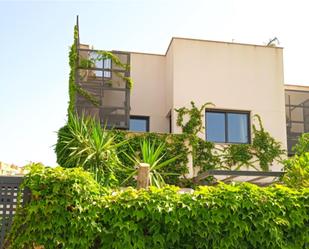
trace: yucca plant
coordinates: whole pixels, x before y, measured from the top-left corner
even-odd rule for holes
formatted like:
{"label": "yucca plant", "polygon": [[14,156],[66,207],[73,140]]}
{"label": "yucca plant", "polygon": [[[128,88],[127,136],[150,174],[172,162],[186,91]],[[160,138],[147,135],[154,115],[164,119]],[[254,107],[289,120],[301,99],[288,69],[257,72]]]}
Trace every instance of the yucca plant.
{"label": "yucca plant", "polygon": [[117,184],[117,180],[115,176],[116,171],[120,168],[120,163],[116,152],[116,148],[126,142],[124,141],[120,143],[115,143],[114,136],[103,128],[101,126],[95,119],[82,116],[80,117],[74,114],[70,113],[67,125],[59,130],[58,135],[58,140],[56,145],[57,163],[64,167],[82,167],[93,174],[95,179],[101,184],[105,186],[111,186]]}
{"label": "yucca plant", "polygon": [[[131,162],[132,161],[136,166],[142,163],[146,163],[150,165],[150,176],[149,183],[151,186],[162,187],[165,185],[164,177],[162,176],[169,175],[178,175],[171,172],[163,172],[163,168],[177,159],[180,156],[175,156],[175,157],[164,160],[166,147],[165,143],[157,143],[156,141],[152,141],[144,139],[140,144],[140,154],[136,154],[136,153],[129,144],[132,154],[125,154]],[[129,176],[123,181],[123,184],[133,177],[137,175],[137,168],[131,169],[133,168],[125,168]]]}

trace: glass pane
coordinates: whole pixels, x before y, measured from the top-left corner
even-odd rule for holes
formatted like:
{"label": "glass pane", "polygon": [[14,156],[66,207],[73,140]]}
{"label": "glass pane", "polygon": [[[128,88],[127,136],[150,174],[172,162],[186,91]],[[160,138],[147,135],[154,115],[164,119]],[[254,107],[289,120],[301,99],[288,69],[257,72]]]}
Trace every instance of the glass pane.
{"label": "glass pane", "polygon": [[[104,62],[104,69],[111,69],[111,64],[112,66],[111,62],[111,59],[105,59]],[[109,71],[104,71],[104,77],[107,78],[111,78],[111,72]]]}
{"label": "glass pane", "polygon": [[229,113],[227,114],[228,124],[228,142],[233,143],[247,143],[249,142],[248,131],[248,114]]}
{"label": "glass pane", "polygon": [[130,130],[133,131],[147,132],[147,120],[145,119],[138,119],[130,118]]}
{"label": "glass pane", "polygon": [[107,69],[111,69],[111,59],[105,59],[104,62],[104,68]]}
{"label": "glass pane", "polygon": [[225,142],[225,115],[224,113],[206,112],[206,140],[214,142]]}

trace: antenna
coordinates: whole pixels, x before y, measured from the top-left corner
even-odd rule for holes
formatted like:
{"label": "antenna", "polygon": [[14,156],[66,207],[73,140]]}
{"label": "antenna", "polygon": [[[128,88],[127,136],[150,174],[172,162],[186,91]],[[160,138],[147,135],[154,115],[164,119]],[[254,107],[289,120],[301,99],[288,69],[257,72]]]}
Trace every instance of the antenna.
{"label": "antenna", "polygon": [[280,43],[277,37],[273,37],[275,38],[269,40],[268,44],[265,46],[276,46],[275,41],[276,41],[279,46],[280,44]]}

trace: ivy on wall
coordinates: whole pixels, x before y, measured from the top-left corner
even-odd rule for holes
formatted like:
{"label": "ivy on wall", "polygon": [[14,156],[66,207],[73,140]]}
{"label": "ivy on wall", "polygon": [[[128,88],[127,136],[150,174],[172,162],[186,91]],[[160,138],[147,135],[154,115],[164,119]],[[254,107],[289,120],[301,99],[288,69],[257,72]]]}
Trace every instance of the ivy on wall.
{"label": "ivy on wall", "polygon": [[261,118],[259,115],[254,115],[258,122],[258,128],[254,123],[253,126],[253,138],[251,146],[252,154],[258,159],[260,168],[265,171],[268,171],[270,166],[272,162],[277,161],[281,162],[281,156],[286,152],[281,148],[281,144],[277,141],[264,129]]}
{"label": "ivy on wall", "polygon": [[[204,129],[202,119],[204,116],[205,108],[209,106],[213,106],[213,104],[209,102],[204,104],[199,108],[197,108],[195,104],[192,100],[190,103],[191,104],[191,108],[182,107],[174,110],[178,113],[176,122],[177,126],[181,127],[182,128],[182,132],[188,134],[196,135]],[[188,121],[186,122],[184,121],[186,116],[188,117]]]}
{"label": "ivy on wall", "polygon": [[[255,114],[253,118],[257,120],[258,125],[252,124],[252,144],[228,144],[219,146],[211,142],[198,139],[197,134],[200,133],[204,133],[203,120],[206,107],[214,104],[210,103],[205,103],[199,109],[192,100],[191,102],[191,108],[183,107],[175,110],[178,114],[176,124],[181,128],[183,133],[189,135],[190,143],[192,146],[192,153],[195,166],[199,166],[203,170],[214,168],[221,168],[237,170],[244,166],[244,167],[258,169],[255,164],[258,164],[261,170],[268,171],[274,161],[282,162],[281,157],[285,152],[281,147],[281,144],[277,141],[267,132],[263,126],[261,117]],[[203,163],[199,160],[203,158]],[[186,115],[187,120],[184,119]]]}
{"label": "ivy on wall", "polygon": [[[79,67],[85,69],[94,68],[96,64],[96,62],[101,61],[107,60],[107,59],[111,60],[113,64],[124,70],[128,70],[130,69],[130,65],[122,63],[119,57],[108,51],[101,50],[97,50],[99,51],[96,51],[97,57],[95,58],[80,58]],[[113,73],[126,82],[127,85],[129,89],[133,89],[133,82],[132,78],[125,76],[122,73],[114,71]]]}
{"label": "ivy on wall", "polygon": [[99,106],[99,100],[94,97],[94,96],[84,89],[76,84],[76,75],[78,64],[78,56],[77,47],[79,34],[78,33],[78,28],[75,24],[74,29],[74,42],[70,49],[69,58],[70,71],[69,78],[69,100],[68,113],[74,113],[75,106],[76,100],[76,93],[77,93],[93,104],[95,106]]}
{"label": "ivy on wall", "polygon": [[78,58],[77,51],[77,45],[78,33],[78,29],[76,25],[74,27],[74,41],[70,49],[69,56],[70,73],[69,76],[69,98],[68,113],[72,113],[74,112],[76,97],[76,92],[75,75],[77,66],[76,66]]}

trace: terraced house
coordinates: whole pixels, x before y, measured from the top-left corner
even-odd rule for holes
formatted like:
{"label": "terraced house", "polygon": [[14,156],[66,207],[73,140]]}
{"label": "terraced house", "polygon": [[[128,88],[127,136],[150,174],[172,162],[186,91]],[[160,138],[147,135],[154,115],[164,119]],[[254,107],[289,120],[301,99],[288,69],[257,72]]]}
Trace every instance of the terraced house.
{"label": "terraced house", "polygon": [[[145,131],[165,133],[180,133],[181,129],[176,124],[176,118],[175,108],[189,106],[192,100],[199,107],[206,102],[214,103],[205,112],[204,124],[206,128],[205,133],[199,135],[207,140],[222,144],[227,143],[251,143],[251,133],[250,129],[254,114],[260,115],[263,121],[264,127],[271,133],[274,138],[282,143],[283,148],[288,149],[291,154],[291,148],[301,133],[309,131],[309,91],[307,87],[291,86],[284,86],[283,57],[283,48],[274,46],[267,46],[181,38],[173,37],[164,55],[123,51],[111,51],[121,60],[117,63],[110,59],[96,60],[101,52],[89,48],[89,46],[78,43],[79,62],[80,66],[77,70],[76,83],[88,91],[100,101],[96,106],[83,96],[78,96],[76,102],[76,109],[98,118],[102,124],[111,127],[136,131]],[[84,60],[91,58],[93,62],[91,66],[83,67]],[[135,84],[131,90],[127,80],[129,76]]]}

